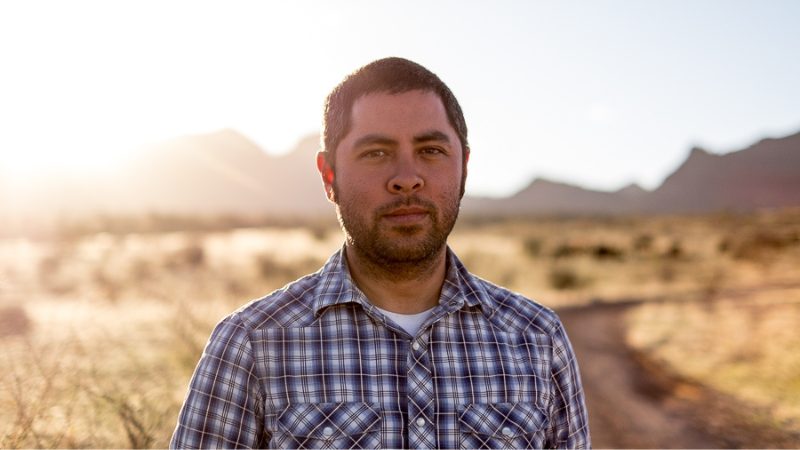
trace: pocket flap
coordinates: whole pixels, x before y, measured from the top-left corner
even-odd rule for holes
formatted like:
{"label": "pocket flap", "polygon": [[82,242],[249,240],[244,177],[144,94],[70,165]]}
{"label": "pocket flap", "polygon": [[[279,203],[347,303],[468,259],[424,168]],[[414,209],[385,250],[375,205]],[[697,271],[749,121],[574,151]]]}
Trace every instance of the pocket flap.
{"label": "pocket flap", "polygon": [[381,419],[379,412],[371,404],[360,402],[341,402],[343,403],[293,404],[286,408],[277,419],[279,427],[295,436],[322,439],[329,439],[339,436],[355,436],[370,431]]}
{"label": "pocket flap", "polygon": [[532,403],[494,403],[490,404],[470,404],[463,407],[460,411],[459,420],[465,429],[475,434],[510,438],[536,433],[545,428],[547,424],[547,416],[538,406]]}

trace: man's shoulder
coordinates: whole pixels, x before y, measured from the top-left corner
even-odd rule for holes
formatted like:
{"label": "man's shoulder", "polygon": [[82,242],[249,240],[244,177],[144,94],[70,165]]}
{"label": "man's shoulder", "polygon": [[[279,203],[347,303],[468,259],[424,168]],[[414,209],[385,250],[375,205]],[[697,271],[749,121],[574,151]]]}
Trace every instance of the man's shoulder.
{"label": "man's shoulder", "polygon": [[314,319],[313,302],[313,296],[320,280],[319,271],[305,276],[284,286],[260,298],[251,301],[238,309],[225,318],[223,322],[235,322],[239,326],[249,330],[297,326],[301,326]]}
{"label": "man's shoulder", "polygon": [[483,297],[484,301],[491,309],[491,321],[500,324],[508,331],[519,332],[536,332],[550,334],[562,326],[559,317],[553,310],[522,294],[472,275],[469,282],[472,289],[479,292],[479,295]]}

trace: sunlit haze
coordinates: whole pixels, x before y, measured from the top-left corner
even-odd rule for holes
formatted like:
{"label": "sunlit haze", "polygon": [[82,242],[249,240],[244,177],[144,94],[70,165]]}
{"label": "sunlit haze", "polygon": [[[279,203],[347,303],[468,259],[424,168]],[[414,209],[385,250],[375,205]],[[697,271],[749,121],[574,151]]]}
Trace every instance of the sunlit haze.
{"label": "sunlit haze", "polygon": [[229,128],[240,131],[270,153],[286,153],[301,137],[318,132],[323,97],[346,74],[371,60],[390,55],[408,57],[435,71],[452,89],[462,104],[470,130],[472,154],[467,190],[472,195],[507,195],[525,186],[534,177],[545,177],[599,189],[616,189],[632,182],[654,189],[696,144],[718,153],[740,149],[764,137],[778,137],[800,130],[800,57],[800,1],[726,1],[614,2],[447,1],[435,2],[344,1],[196,2],[63,2],[7,1],[0,4],[0,175],[23,178],[55,171],[98,171],[119,164],[144,145],[183,135]]}

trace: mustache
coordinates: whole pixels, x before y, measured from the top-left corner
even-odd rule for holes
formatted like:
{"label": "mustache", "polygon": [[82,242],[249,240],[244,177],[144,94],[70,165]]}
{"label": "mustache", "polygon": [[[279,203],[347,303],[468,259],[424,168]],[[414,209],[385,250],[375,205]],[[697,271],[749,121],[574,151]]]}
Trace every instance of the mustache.
{"label": "mustache", "polygon": [[426,210],[430,214],[434,214],[439,210],[433,202],[419,198],[417,195],[407,197],[395,200],[378,208],[375,215],[382,216],[390,213],[396,209],[406,207],[418,207]]}

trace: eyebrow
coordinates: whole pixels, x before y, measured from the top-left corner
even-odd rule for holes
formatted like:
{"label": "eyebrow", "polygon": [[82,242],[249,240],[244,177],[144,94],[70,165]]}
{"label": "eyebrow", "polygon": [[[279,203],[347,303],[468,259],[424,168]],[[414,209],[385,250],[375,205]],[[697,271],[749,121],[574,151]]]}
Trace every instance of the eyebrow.
{"label": "eyebrow", "polygon": [[414,142],[419,143],[431,141],[437,141],[441,142],[450,143],[450,140],[447,134],[437,130],[432,130],[423,133],[414,137]]}
{"label": "eyebrow", "polygon": [[[368,134],[357,139],[354,144],[355,148],[373,145],[396,145],[398,141],[381,134]],[[426,142],[435,141],[450,143],[450,140],[447,134],[437,130],[430,130],[414,136],[413,141],[417,144]]]}
{"label": "eyebrow", "polygon": [[354,144],[355,148],[377,144],[384,145],[392,145],[397,143],[396,140],[390,138],[383,135],[377,134],[368,134],[356,140]]}

